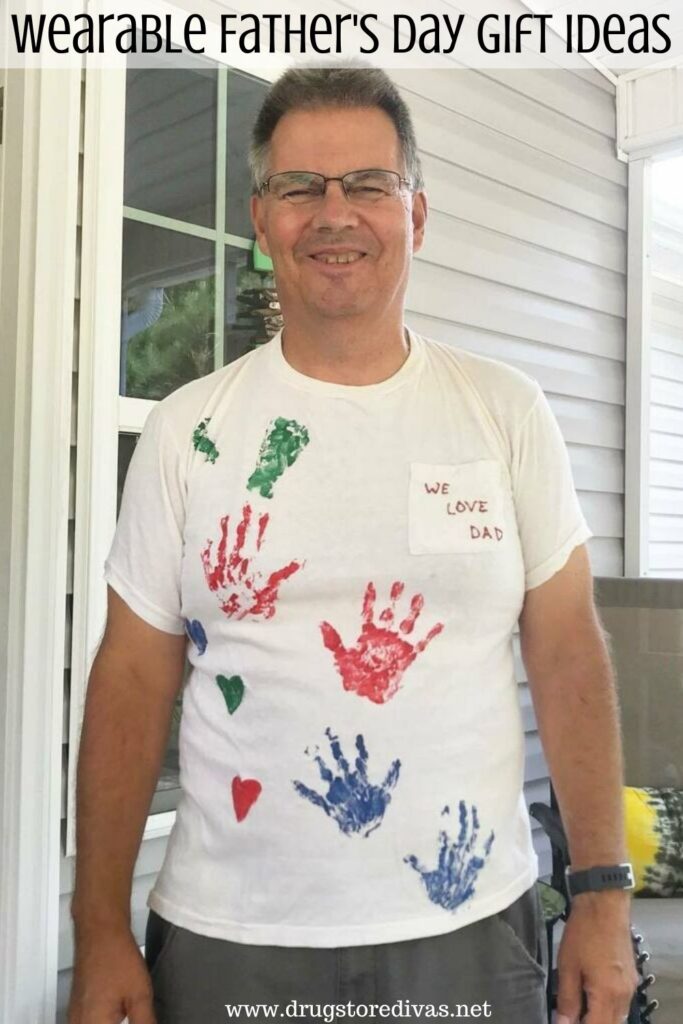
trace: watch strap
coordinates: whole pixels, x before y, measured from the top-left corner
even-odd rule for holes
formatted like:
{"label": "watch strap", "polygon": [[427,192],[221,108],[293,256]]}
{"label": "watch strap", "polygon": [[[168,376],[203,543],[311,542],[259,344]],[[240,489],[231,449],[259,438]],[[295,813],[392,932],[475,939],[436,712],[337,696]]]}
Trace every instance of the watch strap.
{"label": "watch strap", "polygon": [[635,888],[635,879],[631,863],[626,862],[614,865],[602,865],[574,871],[568,866],[565,871],[567,890],[570,897],[589,891],[600,891],[610,889],[620,889],[629,890]]}

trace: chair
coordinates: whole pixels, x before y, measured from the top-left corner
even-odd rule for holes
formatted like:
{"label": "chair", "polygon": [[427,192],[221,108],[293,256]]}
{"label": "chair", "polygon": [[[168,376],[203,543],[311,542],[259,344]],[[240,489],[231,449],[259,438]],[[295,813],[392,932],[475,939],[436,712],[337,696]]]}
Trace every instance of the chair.
{"label": "chair", "polygon": [[[552,870],[550,884],[538,881],[546,928],[548,975],[546,992],[548,1020],[551,1024],[553,1012],[556,1008],[559,978],[558,971],[554,964],[554,930],[558,920],[567,921],[571,911],[571,907],[566,886],[565,869],[570,862],[568,844],[562,823],[555,792],[550,782],[550,805],[537,802],[530,804],[529,812],[541,825],[550,840],[552,852]],[[649,998],[648,988],[656,981],[652,972],[644,973],[645,966],[651,955],[641,947],[644,938],[631,925],[631,932],[635,961],[640,979],[630,1007],[627,1024],[649,1024],[658,1005],[658,1000]],[[584,995],[581,1014],[586,1013],[587,1005]]]}

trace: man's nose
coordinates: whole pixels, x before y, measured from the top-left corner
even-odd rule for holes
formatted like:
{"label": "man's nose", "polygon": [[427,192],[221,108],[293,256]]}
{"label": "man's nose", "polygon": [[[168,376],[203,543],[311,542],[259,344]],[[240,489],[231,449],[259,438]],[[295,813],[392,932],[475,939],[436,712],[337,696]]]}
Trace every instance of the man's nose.
{"label": "man's nose", "polygon": [[341,181],[333,180],[327,180],[325,194],[317,202],[312,226],[319,227],[330,227],[339,228],[340,226],[356,224],[358,220],[358,215],[353,203],[346,198]]}

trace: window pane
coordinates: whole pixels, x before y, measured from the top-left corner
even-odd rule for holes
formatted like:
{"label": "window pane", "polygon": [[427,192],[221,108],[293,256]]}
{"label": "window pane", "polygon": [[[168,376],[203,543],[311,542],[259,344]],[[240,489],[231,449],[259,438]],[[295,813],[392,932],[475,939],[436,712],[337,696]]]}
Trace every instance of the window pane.
{"label": "window pane", "polygon": [[120,511],[121,501],[125,479],[132,456],[138,440],[139,435],[120,433],[118,439],[118,463],[117,486],[117,519]]}
{"label": "window pane", "polygon": [[[180,798],[181,792],[179,780],[179,733],[182,710],[182,694],[185,688],[181,686],[181,690],[174,703],[169,736],[162,763],[157,784],[148,814],[155,814],[176,809]],[[186,662],[186,672],[189,663]]]}
{"label": "window pane", "polygon": [[124,190],[124,204],[144,211],[160,214],[207,227],[215,227],[217,83],[217,71],[212,69],[129,68],[127,72]]}
{"label": "window pane", "polygon": [[267,341],[274,334],[281,324],[273,274],[252,270],[251,251],[226,246],[225,279],[225,329],[224,351],[226,364]]}
{"label": "window pane", "polygon": [[163,398],[184,383],[214,371],[214,354],[215,250],[212,242],[125,219],[123,227],[123,247],[120,394],[153,400]]}
{"label": "window pane", "polygon": [[251,182],[247,158],[251,132],[260,106],[268,88],[268,83],[230,69],[227,80],[226,215],[226,230],[231,234],[246,238],[254,238],[249,209]]}

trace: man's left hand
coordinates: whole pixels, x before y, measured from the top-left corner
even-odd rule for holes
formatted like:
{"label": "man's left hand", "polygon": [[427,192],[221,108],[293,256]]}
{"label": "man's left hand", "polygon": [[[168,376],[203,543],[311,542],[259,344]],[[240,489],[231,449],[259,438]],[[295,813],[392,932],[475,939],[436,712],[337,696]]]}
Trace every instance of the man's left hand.
{"label": "man's left hand", "polygon": [[[574,897],[569,916],[565,926],[558,953],[559,983],[557,1005],[557,1024],[577,1024],[582,1019],[587,1024],[624,1024],[639,980],[630,930],[630,895],[623,891],[608,891],[583,893]],[[585,1018],[580,1018],[582,1003],[582,991],[586,993],[587,1011]]]}

